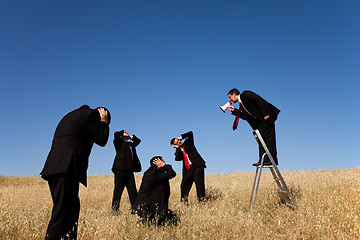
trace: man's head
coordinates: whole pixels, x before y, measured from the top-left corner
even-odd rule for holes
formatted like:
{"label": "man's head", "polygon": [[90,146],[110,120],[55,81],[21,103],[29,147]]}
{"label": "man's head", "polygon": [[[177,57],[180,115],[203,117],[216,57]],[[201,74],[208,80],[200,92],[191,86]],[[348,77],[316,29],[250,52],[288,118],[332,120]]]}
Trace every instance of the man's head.
{"label": "man's head", "polygon": [[238,98],[240,94],[239,90],[235,88],[231,89],[228,93],[229,100],[233,102],[231,103],[235,103],[238,102]]}
{"label": "man's head", "polygon": [[120,132],[120,136],[123,137],[128,137],[129,135],[129,133],[125,130],[121,130]]}
{"label": "man's head", "polygon": [[183,143],[181,139],[179,138],[173,138],[172,140],[171,138],[170,144],[174,147],[179,147],[183,145]]}
{"label": "man's head", "polygon": [[129,137],[129,135],[127,131],[126,130],[122,130],[120,131],[116,131],[114,134],[114,138],[124,138]]}
{"label": "man's head", "polygon": [[162,157],[163,156],[155,156],[151,158],[150,163],[151,167],[154,167],[159,168],[165,165],[164,161]]}

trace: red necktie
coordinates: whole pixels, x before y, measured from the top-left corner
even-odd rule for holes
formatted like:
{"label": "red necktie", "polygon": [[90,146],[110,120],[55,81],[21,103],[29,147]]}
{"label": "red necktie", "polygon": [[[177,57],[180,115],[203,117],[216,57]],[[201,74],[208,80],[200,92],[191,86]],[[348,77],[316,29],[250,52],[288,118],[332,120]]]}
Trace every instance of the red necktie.
{"label": "red necktie", "polygon": [[241,104],[239,101],[239,108],[235,119],[233,125],[233,130],[236,130],[238,125],[240,113],[241,111]]}
{"label": "red necktie", "polygon": [[184,160],[185,168],[189,170],[190,168],[190,166],[188,158],[187,153],[186,153],[184,148],[181,148],[184,156]]}

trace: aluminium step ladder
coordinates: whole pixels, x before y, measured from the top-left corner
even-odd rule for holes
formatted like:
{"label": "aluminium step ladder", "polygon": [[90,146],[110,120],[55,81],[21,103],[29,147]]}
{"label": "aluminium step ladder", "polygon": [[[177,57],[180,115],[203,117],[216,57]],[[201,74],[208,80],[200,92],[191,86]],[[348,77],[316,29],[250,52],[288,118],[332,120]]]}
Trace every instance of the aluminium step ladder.
{"label": "aluminium step ladder", "polygon": [[[261,164],[257,167],[255,176],[253,184],[252,191],[249,204],[249,211],[253,212],[257,195],[258,188],[259,186],[261,174],[263,168],[269,168],[279,189],[281,198],[285,201],[286,204],[296,210],[298,206],[297,206],[293,197],[282,176],[276,165],[274,160],[261,135],[258,129],[256,129],[252,132],[259,146],[261,144],[265,151],[265,152],[262,156],[261,160]],[[268,156],[271,162],[271,165],[265,166],[263,165],[266,154]]]}

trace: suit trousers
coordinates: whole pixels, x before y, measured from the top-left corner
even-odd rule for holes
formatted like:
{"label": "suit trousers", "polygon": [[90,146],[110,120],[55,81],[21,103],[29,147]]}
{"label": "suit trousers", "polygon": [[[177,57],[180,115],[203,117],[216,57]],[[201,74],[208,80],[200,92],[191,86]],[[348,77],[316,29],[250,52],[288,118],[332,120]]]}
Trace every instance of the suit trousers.
{"label": "suit trousers", "polygon": [[[275,123],[268,124],[263,122],[262,122],[258,124],[258,129],[274,160],[276,164],[278,164],[277,153],[276,144],[275,127]],[[259,163],[261,160],[262,156],[265,152],[265,151],[260,142],[259,147]],[[263,162],[270,162],[270,161],[267,155],[266,156]]]}
{"label": "suit trousers", "polygon": [[192,167],[191,165],[189,170],[187,170],[184,166],[183,169],[183,176],[180,188],[181,188],[181,201],[186,202],[188,201],[188,196],[192,186],[193,182],[195,182],[196,189],[198,200],[199,202],[204,200],[205,196],[205,189],[204,172],[204,168],[203,166],[199,167]]}
{"label": "suit trousers", "polygon": [[112,209],[116,211],[118,211],[122,194],[125,187],[127,188],[129,198],[131,206],[133,205],[136,199],[137,195],[137,191],[135,182],[134,173],[131,171],[116,171],[114,175],[114,188],[112,204]]}
{"label": "suit trousers", "polygon": [[53,207],[52,212],[51,219],[48,225],[45,240],[57,240],[61,238],[68,239],[77,239],[77,224],[79,216],[80,207],[80,203],[78,195],[79,191],[79,181],[72,176],[66,175],[55,175],[50,177],[48,181],[49,186],[53,202]]}

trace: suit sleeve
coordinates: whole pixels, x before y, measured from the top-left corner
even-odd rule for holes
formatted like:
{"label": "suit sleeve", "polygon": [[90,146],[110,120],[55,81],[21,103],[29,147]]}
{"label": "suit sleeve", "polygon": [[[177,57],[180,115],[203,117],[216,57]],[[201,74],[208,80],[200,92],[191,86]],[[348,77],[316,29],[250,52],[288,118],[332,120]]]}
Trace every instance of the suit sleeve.
{"label": "suit sleeve", "polygon": [[194,143],[194,141],[193,132],[191,131],[188,132],[181,135],[182,138],[185,139],[187,138],[190,142]]}
{"label": "suit sleeve", "polygon": [[[235,116],[236,116],[239,110],[235,108],[233,112],[231,114]],[[240,118],[245,120],[244,114],[242,110],[239,115]]]}
{"label": "suit sleeve", "polygon": [[116,150],[119,149],[124,142],[122,139],[118,138],[114,139],[113,143]]}
{"label": "suit sleeve", "polygon": [[183,154],[180,148],[176,148],[175,155],[175,161],[182,161],[183,159]]}
{"label": "suit sleeve", "polygon": [[160,174],[157,174],[156,182],[160,182],[162,181],[171,179],[175,177],[176,176],[176,172],[173,170],[171,165],[166,164],[163,168],[164,171],[159,173]]}
{"label": "suit sleeve", "polygon": [[132,147],[137,147],[141,142],[141,140],[134,135],[133,134],[132,142],[133,140]]}
{"label": "suit sleeve", "polygon": [[102,147],[104,147],[107,143],[109,135],[109,127],[106,123],[101,121],[99,111],[95,110],[88,116],[87,123],[87,128],[88,136],[98,145]]}

